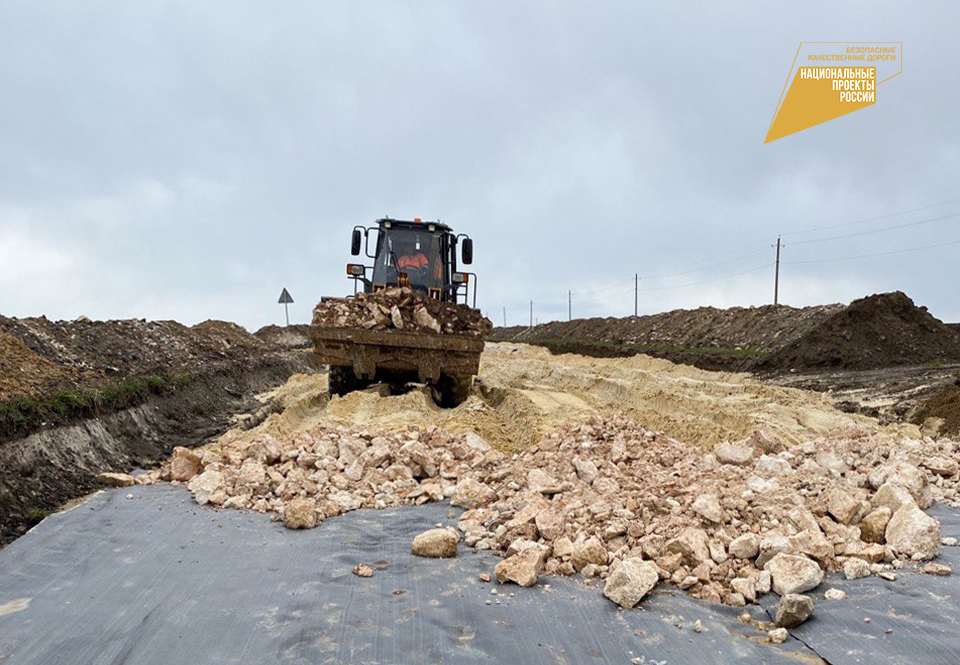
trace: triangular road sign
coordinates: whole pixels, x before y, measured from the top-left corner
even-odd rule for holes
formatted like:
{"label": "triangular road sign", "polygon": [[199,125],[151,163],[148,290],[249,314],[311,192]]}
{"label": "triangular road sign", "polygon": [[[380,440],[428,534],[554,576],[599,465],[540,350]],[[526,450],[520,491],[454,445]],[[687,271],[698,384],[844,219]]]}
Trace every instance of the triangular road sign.
{"label": "triangular road sign", "polygon": [[294,302],[292,297],[286,288],[283,289],[278,301],[278,304],[289,304]]}

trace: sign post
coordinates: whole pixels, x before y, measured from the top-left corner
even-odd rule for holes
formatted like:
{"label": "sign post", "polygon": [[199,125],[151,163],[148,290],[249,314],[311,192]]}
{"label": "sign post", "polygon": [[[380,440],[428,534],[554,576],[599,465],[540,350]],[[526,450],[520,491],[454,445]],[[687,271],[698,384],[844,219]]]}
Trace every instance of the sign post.
{"label": "sign post", "polygon": [[286,322],[286,326],[289,327],[289,318],[288,305],[294,302],[292,297],[286,288],[283,288],[282,292],[279,297],[278,304],[283,304],[285,308]]}

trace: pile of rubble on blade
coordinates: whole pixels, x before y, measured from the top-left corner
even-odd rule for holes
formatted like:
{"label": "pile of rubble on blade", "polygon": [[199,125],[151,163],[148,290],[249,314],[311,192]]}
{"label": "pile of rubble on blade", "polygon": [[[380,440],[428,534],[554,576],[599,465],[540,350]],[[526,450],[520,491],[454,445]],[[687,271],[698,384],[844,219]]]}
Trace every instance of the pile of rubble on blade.
{"label": "pile of rubble on blade", "polygon": [[395,330],[484,337],[492,330],[492,323],[477,310],[464,305],[436,300],[410,288],[392,288],[374,293],[360,293],[351,298],[324,299],[314,308],[313,325],[320,327],[351,328],[362,328],[370,330]]}
{"label": "pile of rubble on blade", "polygon": [[[435,428],[388,434],[322,426],[280,440],[263,433],[250,437],[231,432],[202,450],[176,449],[170,464],[140,482],[164,479],[186,484],[198,503],[276,513],[290,528],[310,528],[337,514],[361,508],[380,508],[444,500],[466,509],[457,521],[466,545],[496,551],[506,558],[496,569],[498,579],[529,586],[542,574],[605,578],[605,595],[623,606],[634,606],[656,584],[664,581],[703,599],[741,606],[765,593],[798,594],[820,585],[826,571],[841,571],[849,578],[877,575],[891,580],[906,562],[926,562],[936,557],[942,544],[939,523],[922,511],[936,498],[955,502],[960,494],[956,442],[904,439],[853,427],[788,450],[761,430],[741,442],[721,444],[709,453],[669,438],[624,417],[591,420],[548,435],[525,452],[508,457],[472,433],[454,437]],[[927,572],[950,574],[948,567],[930,563]]]}

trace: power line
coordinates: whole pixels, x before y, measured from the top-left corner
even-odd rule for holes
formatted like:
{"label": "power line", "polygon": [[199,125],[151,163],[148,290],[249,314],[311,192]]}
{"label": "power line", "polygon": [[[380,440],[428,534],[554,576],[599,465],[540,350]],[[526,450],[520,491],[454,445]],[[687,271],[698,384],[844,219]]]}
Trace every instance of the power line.
{"label": "power line", "polygon": [[[960,202],[960,198],[887,214],[853,221],[813,228],[783,232],[782,236],[802,234],[857,225],[919,211],[926,210],[954,203]],[[952,214],[913,222],[827,238],[799,241],[793,241],[793,245],[807,244],[847,238],[901,228],[906,228],[960,216],[960,212]],[[662,274],[645,275],[646,279],[657,279],[694,273],[738,260],[738,258],[717,262],[679,272]],[[765,252],[765,250],[749,251],[762,246],[766,243],[755,243],[735,250],[714,256],[737,256],[741,258],[749,258]]]}
{"label": "power line", "polygon": [[[628,289],[606,294],[610,298],[643,292],[660,291],[687,288],[726,280],[775,266],[775,262],[771,262],[731,274],[700,281],[677,285],[658,287],[652,287],[640,289],[638,284]],[[950,242],[921,246],[886,252],[804,261],[781,262],[781,265],[801,265],[853,260],[893,255],[949,246],[960,245],[960,240]],[[561,301],[548,301],[545,304],[547,309],[558,309],[561,305]]]}
{"label": "power line", "polygon": [[[766,249],[745,253],[741,253],[735,258],[730,259],[683,271],[673,273],[665,274],[644,275],[644,279],[658,279],[695,273],[715,267],[728,264],[736,261],[740,261],[761,254],[766,253]],[[757,246],[752,244],[751,248]]]}
{"label": "power line", "polygon": [[[722,261],[717,261],[703,265],[692,264],[692,268],[676,272],[645,275],[644,278],[648,280],[660,279],[697,273],[753,257],[765,253],[766,249],[752,250],[766,243],[754,243],[716,256],[731,257]],[[960,212],[937,217],[831,237],[794,241],[792,245],[805,245],[844,239],[927,224],[960,217]],[[953,203],[960,202],[960,198],[944,202],[850,222],[784,233],[781,235],[793,235],[856,225],[918,211],[925,210]],[[620,295],[627,292],[623,291],[612,293],[612,289],[627,282],[628,280],[610,282],[592,288],[572,291],[573,294],[588,296],[598,294],[611,295]],[[645,291],[684,288],[685,284],[672,287],[663,287],[640,289]],[[716,281],[722,278],[717,278],[694,284]]]}
{"label": "power line", "polygon": [[[685,288],[713,282],[722,281],[770,267],[775,264],[771,262],[742,271],[705,280],[689,283],[669,286],[646,288],[639,288],[639,275],[629,281],[633,284],[629,289],[603,294],[610,299],[620,296],[642,292],[658,291]],[[548,310],[559,310],[564,305],[568,305],[568,303],[563,303],[559,300],[552,300],[544,301],[540,301],[541,308]],[[574,291],[573,294],[579,293]]]}
{"label": "power line", "polygon": [[960,216],[960,212],[947,215],[907,223],[874,229],[873,229],[837,236],[801,241],[792,241],[793,246],[844,239],[877,233],[927,224],[954,218]]}
{"label": "power line", "polygon": [[[620,291],[613,293],[609,293],[605,295],[608,297],[613,297],[631,294],[634,292],[634,288],[632,285],[629,289]],[[629,280],[632,282],[634,280]]]}
{"label": "power line", "polygon": [[[894,255],[943,247],[960,245],[960,240],[908,248],[886,252],[804,261],[782,262],[782,265],[801,265],[845,261]],[[775,261],[727,275],[706,280],[678,285],[639,289],[638,284],[633,288],[615,293],[610,296],[621,296],[629,294],[636,294],[640,291],[646,292],[678,289],[691,287],[714,282],[723,281],[769,268],[775,265]],[[546,309],[551,310],[560,305],[560,301],[548,301]],[[531,300],[530,305],[531,322],[533,320],[533,303]]]}
{"label": "power line", "polygon": [[685,288],[718,281],[721,281],[753,272],[774,266],[774,262],[770,262],[763,265],[757,266],[743,271],[720,277],[701,281],[679,285],[640,289],[640,291],[658,291],[675,289],[680,288]]}
{"label": "power line", "polygon": [[[727,256],[734,257],[726,260],[710,263],[686,270],[670,273],[643,275],[640,279],[658,279],[685,275],[699,272],[745,259],[765,253],[765,250],[750,251],[758,247],[765,245],[765,243],[755,243],[730,252],[721,253],[711,258]],[[613,288],[628,283],[633,284],[635,279],[613,281],[605,284],[587,289],[573,290],[573,295],[589,295],[599,293],[607,293]],[[695,266],[704,261],[694,262]]]}
{"label": "power line", "polygon": [[[672,273],[658,274],[650,276],[645,275],[640,279],[659,279],[696,273],[763,254],[767,250],[747,251],[758,245],[752,245],[726,254],[727,255],[736,255],[735,258],[713,263],[696,268]],[[607,286],[581,290],[573,290],[571,294],[581,296],[594,296],[598,295],[613,296],[633,293],[636,289],[635,279],[630,279],[617,282],[610,282]],[[615,292],[611,289],[630,282],[631,286],[630,290],[619,290]],[[651,289],[639,289],[643,290],[653,290]]]}
{"label": "power line", "polygon": [[[824,259],[800,261],[775,261],[736,272],[698,281],[666,286],[639,288],[639,273],[630,280],[618,280],[581,290],[568,290],[566,301],[562,306],[559,300],[540,301],[540,306],[548,311],[557,310],[566,305],[568,320],[572,318],[572,295],[592,297],[595,302],[601,300],[613,300],[631,293],[634,294],[634,311],[638,310],[638,293],[682,289],[727,280],[778,265],[803,265],[853,260],[894,255],[943,247],[960,245],[959,241],[933,244],[890,251]],[[766,250],[751,251],[762,244],[758,243],[745,246],[729,252],[712,256],[709,263],[678,272],[646,275],[647,279],[659,279],[701,272],[758,255]],[[793,241],[791,245],[802,245],[833,241],[924,225],[960,217],[960,211],[935,217],[828,237],[807,240]],[[837,228],[848,227],[959,202],[959,198],[943,202],[854,221],[795,231],[787,232],[781,235],[795,235]],[[533,326],[533,301],[530,305],[530,321]],[[712,261],[719,256],[732,258],[721,261]],[[775,302],[777,298],[779,284],[775,284]],[[629,289],[622,289],[627,283],[631,283]],[[777,283],[779,274],[774,276]]]}
{"label": "power line", "polygon": [[851,226],[879,220],[919,211],[926,210],[954,203],[960,202],[960,198],[902,211],[862,219],[855,221],[799,230],[786,232],[781,235],[795,235]]}
{"label": "power line", "polygon": [[[606,299],[611,299],[629,294],[636,294],[641,291],[645,292],[660,291],[687,288],[726,280],[775,266],[775,262],[770,262],[741,271],[705,280],[677,285],[657,287],[652,287],[640,289],[638,283],[633,280],[628,280],[635,283],[628,289],[604,294]],[[960,245],[960,240],[948,242],[921,246],[885,252],[803,261],[781,262],[781,265],[801,265],[845,261],[894,255],[943,247]],[[568,292],[567,302],[556,300],[540,301],[542,307],[549,311],[558,310],[566,304],[568,311],[568,317],[572,316],[571,311],[570,294],[575,292]],[[533,302],[530,301],[530,312],[531,322],[533,319]]]}
{"label": "power line", "polygon": [[588,289],[578,290],[574,290],[572,294],[579,295],[587,295],[605,292],[622,285],[628,282],[632,284],[633,280],[632,278],[628,280],[620,280],[616,282],[611,282],[606,285]]}
{"label": "power line", "polygon": [[784,265],[800,265],[844,261],[893,255],[948,246],[960,245],[960,240],[950,242],[916,247],[886,252],[834,258],[792,262],[784,262]]}

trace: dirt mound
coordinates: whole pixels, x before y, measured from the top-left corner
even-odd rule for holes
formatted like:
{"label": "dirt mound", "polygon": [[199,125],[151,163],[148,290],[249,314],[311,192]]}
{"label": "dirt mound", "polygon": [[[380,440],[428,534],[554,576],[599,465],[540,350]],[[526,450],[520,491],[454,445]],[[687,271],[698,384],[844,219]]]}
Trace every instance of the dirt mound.
{"label": "dirt mound", "polygon": [[361,293],[352,298],[331,298],[322,300],[314,310],[313,325],[321,327],[350,328],[362,328],[374,330],[395,329],[399,330],[475,336],[486,336],[492,329],[492,323],[477,310],[462,305],[435,300],[409,288],[393,288],[373,294]]}
{"label": "dirt mound", "polygon": [[[50,321],[44,317],[17,319],[0,316],[0,333],[8,340],[16,340],[18,344],[7,342],[0,353],[2,363],[15,363],[23,368],[36,367],[34,380],[27,379],[27,370],[22,380],[9,378],[16,373],[4,373],[8,380],[3,399],[14,399],[67,386],[95,386],[129,378],[154,375],[167,376],[176,373],[205,372],[219,363],[241,362],[253,355],[267,354],[278,350],[275,346],[252,335],[238,325],[220,321],[208,321],[189,327],[173,321],[120,320],[116,321]],[[23,347],[33,355],[25,356]]]}
{"label": "dirt mound", "polygon": [[918,425],[922,425],[930,418],[943,420],[938,430],[940,435],[956,437],[960,437],[960,377],[954,383],[946,386],[939,392],[918,408],[912,420]]}
{"label": "dirt mound", "polygon": [[207,320],[191,327],[190,331],[197,334],[197,346],[206,351],[251,353],[262,352],[268,348],[269,344],[253,335],[240,325],[230,322],[215,320]]}
{"label": "dirt mound", "polygon": [[591,319],[549,323],[531,327],[497,328],[488,338],[493,340],[520,341],[541,345],[559,353],[573,352],[600,357],[620,357],[643,353],[707,369],[779,372],[805,368],[866,369],[927,363],[960,361],[960,339],[955,328],[943,324],[901,292],[871,296],[845,306],[838,304],[800,308],[769,306],[749,308],[678,310],[661,314],[638,317]]}
{"label": "dirt mound", "polygon": [[83,318],[73,321],[51,321],[44,317],[17,319],[0,316],[0,441],[21,437],[38,428],[65,424],[138,405],[153,397],[177,390],[187,383],[212,374],[244,372],[251,368],[294,361],[292,365],[304,371],[309,367],[304,358],[293,359],[287,350],[255,337],[238,325],[220,321],[208,321],[190,327],[171,321],[119,320],[115,321],[93,321]]}
{"label": "dirt mound", "polygon": [[285,327],[272,325],[265,326],[253,334],[258,338],[263,341],[276,346],[293,349],[305,349],[312,348],[312,343],[310,335],[310,326],[301,324],[296,324]]}
{"label": "dirt mound", "polygon": [[723,309],[704,307],[693,310],[675,310],[660,314],[619,318],[595,318],[542,324],[530,329],[525,327],[497,328],[489,339],[507,341],[526,341],[576,339],[589,339],[663,350],[708,349],[751,350],[757,352],[768,352],[814,328],[831,315],[841,309],[841,304],[799,309],[781,305]]}
{"label": "dirt mound", "polygon": [[930,314],[924,307],[919,307],[902,292],[875,295],[855,301],[845,308],[835,313],[815,328],[769,355],[757,365],[763,369],[784,370],[795,368],[868,369],[929,363],[960,363],[960,335]]}
{"label": "dirt mound", "polygon": [[33,397],[39,395],[45,386],[70,380],[72,372],[39,355],[26,346],[22,340],[6,332],[0,331],[0,402],[19,397]]}

